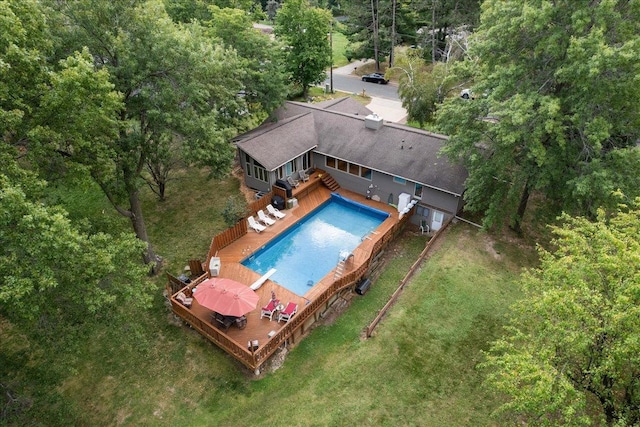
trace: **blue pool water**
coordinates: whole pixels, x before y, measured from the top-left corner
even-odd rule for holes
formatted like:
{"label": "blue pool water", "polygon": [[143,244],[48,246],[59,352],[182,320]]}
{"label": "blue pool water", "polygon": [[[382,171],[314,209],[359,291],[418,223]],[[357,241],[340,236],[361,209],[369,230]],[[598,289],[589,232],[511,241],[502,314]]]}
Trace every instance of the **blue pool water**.
{"label": "blue pool water", "polygon": [[330,272],[338,264],[341,251],[350,252],[360,244],[365,236],[369,234],[383,222],[389,215],[385,212],[346,199],[333,193],[331,198],[286,231],[250,257],[244,260],[242,264],[262,275],[272,268],[278,270],[269,278],[298,295],[303,296],[311,286]]}

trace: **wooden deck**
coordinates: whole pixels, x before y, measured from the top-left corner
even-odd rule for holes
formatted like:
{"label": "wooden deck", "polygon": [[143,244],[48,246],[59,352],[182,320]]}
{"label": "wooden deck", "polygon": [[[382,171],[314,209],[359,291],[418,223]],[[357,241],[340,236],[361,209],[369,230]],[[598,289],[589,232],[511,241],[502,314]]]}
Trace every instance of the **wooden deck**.
{"label": "wooden deck", "polygon": [[[334,269],[318,282],[303,296],[296,295],[287,289],[268,279],[256,292],[260,298],[256,309],[246,314],[248,324],[242,330],[233,325],[225,332],[217,328],[211,332],[211,311],[201,306],[194,300],[191,309],[186,309],[172,298],[174,312],[185,319],[203,334],[251,368],[258,369],[253,364],[247,363],[248,358],[246,354],[237,354],[242,351],[254,354],[247,349],[247,342],[258,340],[260,349],[267,345],[288,324],[284,322],[277,323],[277,314],[271,322],[268,318],[260,318],[261,307],[267,304],[273,291],[282,304],[293,302],[298,304],[298,313],[288,325],[290,330],[292,322],[303,312],[305,317],[310,317],[311,309],[317,310],[316,300],[322,298],[326,301],[327,290],[335,286],[336,278]],[[330,198],[331,191],[319,183],[316,173],[305,183],[294,189],[293,196],[298,198],[298,206],[285,210],[286,216],[259,234],[250,230],[242,237],[218,251],[217,255],[222,261],[220,276],[228,278],[250,285],[260,278],[259,274],[243,266],[240,262],[258,250]],[[378,240],[384,237],[389,238],[390,231],[398,226],[399,219],[397,209],[384,203],[368,200],[363,196],[340,188],[337,192],[347,198],[389,213],[389,217],[352,252],[354,256],[347,261],[342,278],[357,270],[362,272],[362,267],[370,261],[376,244],[380,246]],[[288,331],[288,336],[292,336],[294,331]],[[309,305],[310,310],[304,310]],[[304,327],[303,323],[297,327]],[[213,324],[218,324],[214,319]]]}

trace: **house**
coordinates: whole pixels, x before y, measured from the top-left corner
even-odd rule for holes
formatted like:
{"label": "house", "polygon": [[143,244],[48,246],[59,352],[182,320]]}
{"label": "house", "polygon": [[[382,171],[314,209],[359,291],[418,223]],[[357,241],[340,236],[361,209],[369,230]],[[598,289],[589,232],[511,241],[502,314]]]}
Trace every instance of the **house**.
{"label": "house", "polygon": [[259,127],[234,138],[246,184],[257,191],[268,192],[277,180],[292,176],[296,179],[300,170],[321,169],[330,174],[340,186],[373,199],[395,205],[410,198],[419,201],[411,223],[418,224],[425,219],[432,230],[438,230],[447,219],[459,212],[463,204],[464,183],[468,172],[460,165],[452,163],[438,153],[448,137],[394,123],[387,123],[355,100],[347,97],[316,104],[287,102]]}

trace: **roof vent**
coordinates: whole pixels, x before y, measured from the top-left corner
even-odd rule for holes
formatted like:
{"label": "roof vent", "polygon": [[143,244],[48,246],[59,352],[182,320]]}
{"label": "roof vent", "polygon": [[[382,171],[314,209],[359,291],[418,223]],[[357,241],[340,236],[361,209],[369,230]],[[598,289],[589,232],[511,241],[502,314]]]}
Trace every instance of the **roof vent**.
{"label": "roof vent", "polygon": [[380,129],[382,127],[383,123],[383,119],[378,116],[378,115],[374,113],[369,115],[365,117],[365,127],[369,129],[376,130]]}

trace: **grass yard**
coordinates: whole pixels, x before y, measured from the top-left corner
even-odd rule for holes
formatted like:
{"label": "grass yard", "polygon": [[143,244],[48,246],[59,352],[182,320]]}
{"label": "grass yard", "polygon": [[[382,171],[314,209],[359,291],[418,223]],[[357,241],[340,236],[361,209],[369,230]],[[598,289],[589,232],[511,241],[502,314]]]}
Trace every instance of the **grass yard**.
{"label": "grass yard", "polygon": [[[482,375],[476,368],[489,341],[498,336],[508,305],[520,295],[515,281],[522,266],[535,262],[533,251],[510,241],[495,238],[461,222],[451,227],[439,246],[417,272],[394,307],[368,340],[362,340],[362,332],[387,300],[425,245],[425,237],[410,231],[390,249],[388,265],[365,297],[355,296],[350,307],[334,321],[317,327],[287,355],[283,367],[257,378],[195,332],[178,322],[164,303],[164,275],[156,277],[157,291],[152,309],[145,313],[124,313],[124,321],[104,313],[81,327],[71,326],[65,336],[34,340],[0,318],[0,382],[11,387],[25,404],[4,422],[8,425],[56,426],[133,425],[182,426],[299,425],[303,426],[354,425],[492,426],[500,424],[488,416],[497,402],[481,388]],[[228,196],[239,192],[237,179],[207,180],[205,171],[191,171],[170,184],[167,201],[160,203],[150,194],[144,193],[144,207],[150,235],[169,272],[177,274],[190,257],[203,258],[214,233],[224,228],[221,212]],[[67,201],[88,211],[87,202],[102,206],[103,200],[96,198]],[[110,221],[121,222],[112,211],[104,212]],[[38,333],[41,338],[48,333],[46,328]]]}
{"label": "grass yard", "polygon": [[332,41],[333,63],[333,67],[339,67],[347,65],[349,62],[345,54],[346,48],[348,44],[348,41],[346,36],[340,32],[334,31],[332,34]]}

